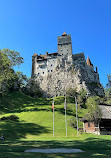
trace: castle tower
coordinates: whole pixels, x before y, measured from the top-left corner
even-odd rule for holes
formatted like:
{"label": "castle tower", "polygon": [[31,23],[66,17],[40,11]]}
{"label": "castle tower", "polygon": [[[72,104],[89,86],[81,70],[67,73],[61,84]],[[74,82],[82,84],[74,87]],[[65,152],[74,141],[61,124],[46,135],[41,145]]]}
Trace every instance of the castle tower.
{"label": "castle tower", "polygon": [[72,62],[72,48],[71,35],[68,35],[64,32],[61,37],[60,35],[58,38],[58,55],[62,57],[60,58],[64,58],[62,59],[70,61]]}
{"label": "castle tower", "polygon": [[36,73],[37,75],[37,53],[35,53],[32,57],[32,75],[31,73],[32,78],[35,77]]}

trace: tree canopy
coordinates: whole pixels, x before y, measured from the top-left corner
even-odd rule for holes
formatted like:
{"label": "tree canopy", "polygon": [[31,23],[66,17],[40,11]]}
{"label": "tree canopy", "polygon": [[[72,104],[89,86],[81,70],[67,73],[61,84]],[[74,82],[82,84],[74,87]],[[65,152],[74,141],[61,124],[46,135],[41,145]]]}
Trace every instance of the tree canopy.
{"label": "tree canopy", "polygon": [[14,71],[14,66],[18,65],[16,66],[18,66],[23,63],[23,59],[18,52],[8,49],[2,49],[4,50],[0,50],[0,95],[1,95],[9,90],[10,88],[14,83],[15,77],[16,75]]}
{"label": "tree canopy", "polygon": [[93,121],[97,124],[98,124],[102,116],[102,114],[101,110],[98,105],[100,104],[100,97],[96,96],[92,96],[94,97],[89,97],[86,102],[86,104],[88,111],[87,118],[89,121]]}
{"label": "tree canopy", "polygon": [[108,83],[106,85],[105,93],[107,100],[111,99],[111,74],[110,74],[106,76],[108,77]]}

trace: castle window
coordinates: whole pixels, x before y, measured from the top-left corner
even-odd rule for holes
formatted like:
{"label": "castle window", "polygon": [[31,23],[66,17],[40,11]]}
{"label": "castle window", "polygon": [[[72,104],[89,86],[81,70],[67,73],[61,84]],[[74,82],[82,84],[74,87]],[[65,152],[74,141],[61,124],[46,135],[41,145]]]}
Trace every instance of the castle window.
{"label": "castle window", "polygon": [[52,64],[51,65],[52,67]]}
{"label": "castle window", "polygon": [[63,55],[63,54],[62,53],[62,55]]}
{"label": "castle window", "polygon": [[39,73],[38,74],[39,76]]}
{"label": "castle window", "polygon": [[43,73],[44,75],[44,72]]}
{"label": "castle window", "polygon": [[52,69],[51,72],[53,71]]}
{"label": "castle window", "polygon": [[48,71],[49,73],[49,70]]}

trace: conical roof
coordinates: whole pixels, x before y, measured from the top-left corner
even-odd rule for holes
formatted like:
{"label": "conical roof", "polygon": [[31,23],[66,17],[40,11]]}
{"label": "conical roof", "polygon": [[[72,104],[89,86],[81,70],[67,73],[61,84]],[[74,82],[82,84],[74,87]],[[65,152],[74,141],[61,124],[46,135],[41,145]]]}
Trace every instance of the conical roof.
{"label": "conical roof", "polygon": [[62,35],[63,36],[64,36],[68,35],[64,32]]}
{"label": "conical roof", "polygon": [[37,56],[37,52],[36,54],[35,52],[33,56]]}
{"label": "conical roof", "polygon": [[90,60],[88,55],[87,60],[86,62],[88,66],[91,66],[92,65]]}

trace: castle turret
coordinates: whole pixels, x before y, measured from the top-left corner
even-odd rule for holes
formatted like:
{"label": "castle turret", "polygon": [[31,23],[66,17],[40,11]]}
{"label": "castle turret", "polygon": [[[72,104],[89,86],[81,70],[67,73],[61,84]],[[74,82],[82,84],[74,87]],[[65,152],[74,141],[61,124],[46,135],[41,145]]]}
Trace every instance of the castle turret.
{"label": "castle turret", "polygon": [[93,67],[93,63],[92,65],[90,58],[89,60],[89,56],[88,55],[86,62],[88,66]]}
{"label": "castle turret", "polygon": [[37,53],[35,53],[32,57],[32,75],[30,76],[34,77],[35,77],[35,76],[37,73]]}
{"label": "castle turret", "polygon": [[58,38],[58,55],[59,55],[63,58],[67,60],[72,61],[72,48],[71,35],[68,35],[64,32],[61,37],[60,35]]}

